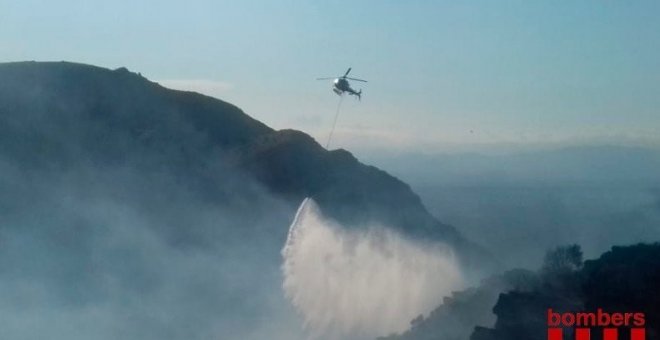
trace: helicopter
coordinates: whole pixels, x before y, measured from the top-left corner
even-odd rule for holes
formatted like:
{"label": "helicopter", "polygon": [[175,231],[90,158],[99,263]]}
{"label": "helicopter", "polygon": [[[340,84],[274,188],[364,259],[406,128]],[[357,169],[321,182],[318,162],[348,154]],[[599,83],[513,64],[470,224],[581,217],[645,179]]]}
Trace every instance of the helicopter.
{"label": "helicopter", "polygon": [[363,82],[368,82],[365,80],[347,77],[351,70],[350,66],[343,76],[333,77],[317,78],[317,80],[323,80],[334,79],[334,85],[333,90],[336,94],[341,96],[345,93],[349,93],[350,95],[354,95],[361,100],[361,96],[362,90],[356,91],[350,87],[348,80],[351,80]]}

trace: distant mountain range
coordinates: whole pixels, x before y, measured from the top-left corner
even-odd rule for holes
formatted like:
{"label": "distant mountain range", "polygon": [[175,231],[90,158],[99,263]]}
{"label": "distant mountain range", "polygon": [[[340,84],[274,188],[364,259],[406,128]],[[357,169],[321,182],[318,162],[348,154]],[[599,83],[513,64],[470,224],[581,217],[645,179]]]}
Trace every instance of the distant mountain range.
{"label": "distant mountain range", "polygon": [[628,146],[608,145],[589,146],[584,145],[550,149],[544,149],[495,154],[466,153],[446,154],[424,154],[372,155],[366,160],[384,168],[412,184],[494,185],[510,184],[521,185],[537,184],[560,185],[577,183],[586,184],[623,184],[627,185],[644,184],[660,184],[660,149]]}

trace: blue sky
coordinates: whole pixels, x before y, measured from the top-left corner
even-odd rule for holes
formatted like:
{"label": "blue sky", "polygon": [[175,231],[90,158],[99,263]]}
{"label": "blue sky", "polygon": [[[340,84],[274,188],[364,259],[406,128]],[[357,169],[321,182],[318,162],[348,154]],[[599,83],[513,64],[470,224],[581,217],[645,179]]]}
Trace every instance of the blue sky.
{"label": "blue sky", "polygon": [[422,152],[608,143],[660,147],[660,26],[658,1],[400,1],[382,0],[360,1],[80,1],[0,1],[0,61],[33,60],[65,60],[83,62],[111,68],[125,66],[165,85],[197,90],[234,103],[253,116],[274,127],[302,129],[324,142],[331,126],[338,99],[331,91],[329,82],[315,81],[315,77],[339,75],[352,65],[354,76],[369,79],[369,84],[354,84],[365,89],[362,103],[346,97],[332,146],[361,150],[401,150]]}

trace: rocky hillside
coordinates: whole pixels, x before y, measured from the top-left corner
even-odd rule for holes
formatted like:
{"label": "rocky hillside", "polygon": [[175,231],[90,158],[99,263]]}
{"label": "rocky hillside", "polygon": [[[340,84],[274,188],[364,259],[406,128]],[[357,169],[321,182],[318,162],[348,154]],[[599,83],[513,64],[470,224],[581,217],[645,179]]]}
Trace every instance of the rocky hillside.
{"label": "rocky hillside", "polygon": [[[269,192],[295,206],[306,196],[314,197],[326,214],[355,226],[368,221],[380,222],[413,237],[449,242],[470,258],[480,257],[478,249],[464,240],[453,227],[439,222],[429,214],[417,196],[408,185],[378,169],[361,163],[345,150],[327,151],[306,134],[291,130],[276,131],[243,113],[239,108],[220,100],[195,93],[167,89],[123,68],[112,70],[86,65],[63,62],[22,62],[0,64],[0,140],[4,160],[25,170],[73,168],[80,164],[89,164],[96,167],[136,167],[150,171],[171,172],[224,205],[232,205],[251,199],[241,195],[253,178]],[[235,180],[227,181],[227,173],[231,173]]]}
{"label": "rocky hillside", "polygon": [[[456,293],[426,317],[421,316],[411,322],[411,328],[402,334],[383,337],[382,340],[506,340],[521,339],[538,340],[547,339],[547,312],[549,308],[558,313],[573,312],[594,312],[600,309],[609,313],[640,312],[645,314],[646,339],[658,339],[660,327],[660,294],[657,287],[660,282],[660,243],[616,246],[596,259],[583,262],[580,247],[576,245],[558,247],[547,252],[542,268],[537,272],[515,270],[484,280],[480,286]],[[602,327],[592,327],[592,338],[602,339]],[[629,338],[629,327],[623,327],[619,336],[625,339]],[[570,326],[563,338],[572,338]]]}

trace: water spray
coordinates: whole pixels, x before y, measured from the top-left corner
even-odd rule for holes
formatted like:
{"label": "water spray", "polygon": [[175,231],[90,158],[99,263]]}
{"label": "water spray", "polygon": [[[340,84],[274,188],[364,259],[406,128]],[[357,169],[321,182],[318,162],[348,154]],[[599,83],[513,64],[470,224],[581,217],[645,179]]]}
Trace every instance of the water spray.
{"label": "water spray", "polygon": [[394,332],[401,332],[408,328],[411,320],[420,314],[427,314],[455,289],[463,288],[463,277],[451,249],[441,244],[432,245],[421,243],[404,237],[390,228],[380,225],[346,226],[323,215],[321,210],[312,199],[307,198],[300,205],[290,229],[282,254],[283,289],[286,296],[302,317],[309,339],[337,340],[342,339],[371,339]]}

